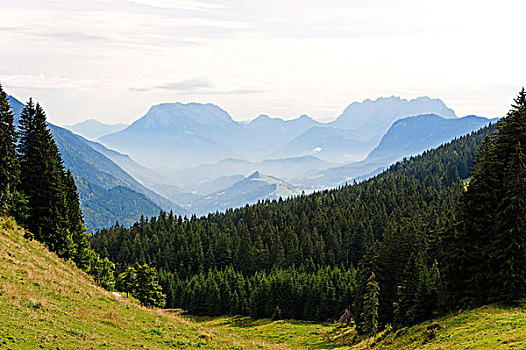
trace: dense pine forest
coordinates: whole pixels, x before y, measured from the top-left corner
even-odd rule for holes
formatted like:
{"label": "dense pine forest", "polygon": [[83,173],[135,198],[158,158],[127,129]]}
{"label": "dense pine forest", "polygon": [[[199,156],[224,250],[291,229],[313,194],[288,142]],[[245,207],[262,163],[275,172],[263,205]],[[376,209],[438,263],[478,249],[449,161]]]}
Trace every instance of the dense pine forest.
{"label": "dense pine forest", "polygon": [[[445,226],[464,187],[464,180],[469,178],[477,148],[494,129],[493,125],[419,156],[401,161],[371,180],[284,201],[269,201],[203,217],[180,218],[166,213],[141,221],[129,228],[117,226],[97,232],[91,239],[93,248],[102,256],[111,258],[119,270],[136,263],[149,264],[157,268],[161,284],[167,296],[167,307],[181,307],[195,314],[244,314],[256,317],[278,317],[322,321],[337,318],[347,307],[360,324],[368,311],[363,309],[368,280],[373,272],[379,287],[377,311],[380,325],[394,322],[396,301],[399,319],[406,323],[408,313],[414,321],[429,317],[438,305],[437,297],[439,280],[437,264],[438,231]],[[425,296],[423,310],[413,310],[414,291],[407,287],[404,296],[399,290],[412,272],[417,278],[425,278]]]}
{"label": "dense pine forest", "polygon": [[255,317],[291,318],[321,321],[336,319],[347,307],[360,332],[373,333],[387,324],[401,326],[418,322],[450,309],[478,305],[497,300],[511,301],[524,295],[526,278],[524,181],[526,133],[526,102],[523,90],[517,98],[508,116],[498,123],[417,156],[397,163],[381,174],[367,181],[288,200],[261,202],[255,205],[202,217],[180,218],[168,213],[140,221],[128,229],[120,225],[99,231],[91,237],[92,247],[103,257],[108,257],[121,272],[134,265],[148,264],[156,268],[168,307],[181,307],[191,313],[200,315],[243,314]]}

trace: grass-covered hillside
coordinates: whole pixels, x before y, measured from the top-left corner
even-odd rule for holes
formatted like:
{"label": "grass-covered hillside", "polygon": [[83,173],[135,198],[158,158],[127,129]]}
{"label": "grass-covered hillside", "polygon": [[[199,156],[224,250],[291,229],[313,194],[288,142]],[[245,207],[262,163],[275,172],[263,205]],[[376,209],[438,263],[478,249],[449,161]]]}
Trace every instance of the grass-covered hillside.
{"label": "grass-covered hillside", "polygon": [[[375,338],[366,339],[351,347],[351,349],[449,349],[526,349],[526,302],[519,302],[515,306],[495,304],[470,310],[461,310],[457,313],[442,317],[413,326],[388,333],[382,332]],[[349,339],[352,332],[343,338]]]}
{"label": "grass-covered hillside", "polygon": [[132,349],[136,348],[157,349],[188,348],[270,348],[274,346],[258,339],[249,339],[231,334],[227,330],[217,329],[196,324],[168,312],[143,308],[130,301],[117,299],[108,292],[95,285],[89,276],[57,257],[38,242],[25,239],[23,230],[11,220],[0,217],[0,349],[52,349]]}
{"label": "grass-covered hillside", "polygon": [[100,349],[131,349],[135,348],[158,349],[189,348],[268,349],[363,349],[370,347],[381,349],[490,349],[526,348],[526,307],[522,304],[514,307],[494,305],[466,311],[387,334],[381,332],[376,339],[369,338],[351,346],[355,332],[353,328],[341,329],[333,325],[324,325],[306,322],[260,320],[254,321],[247,317],[230,317],[187,319],[169,312],[143,308],[131,301],[117,299],[108,292],[96,286],[90,277],[57,257],[38,242],[26,240],[23,231],[10,219],[0,218],[0,348],[4,349]]}

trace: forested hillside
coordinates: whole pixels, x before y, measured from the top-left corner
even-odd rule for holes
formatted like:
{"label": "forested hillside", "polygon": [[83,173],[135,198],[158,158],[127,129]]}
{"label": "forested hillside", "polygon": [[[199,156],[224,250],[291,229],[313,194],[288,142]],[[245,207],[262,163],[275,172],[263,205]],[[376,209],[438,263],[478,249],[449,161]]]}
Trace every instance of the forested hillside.
{"label": "forested hillside", "polygon": [[[148,263],[157,267],[169,307],[181,307],[196,314],[248,314],[258,317],[296,318],[320,321],[337,318],[345,307],[349,307],[358,325],[368,332],[377,327],[367,323],[367,318],[372,316],[381,325],[395,321],[395,310],[402,323],[428,318],[437,307],[438,280],[437,251],[437,232],[444,226],[464,188],[463,180],[469,179],[477,150],[485,137],[495,130],[495,124],[415,157],[397,163],[376,177],[364,182],[288,200],[267,201],[235,210],[185,219],[166,213],[148,220],[142,220],[128,229],[121,226],[102,230],[91,238],[92,245],[97,252],[115,262],[118,270],[137,263]],[[410,291],[400,295],[399,288],[408,277],[408,271],[414,272],[425,289],[418,300],[424,304],[420,310],[405,310],[404,298],[410,298],[412,306],[416,294]],[[378,302],[368,309],[368,296],[375,285],[379,286],[379,292],[371,292]],[[401,301],[400,307],[393,307]]]}
{"label": "forested hillside", "polygon": [[87,239],[77,188],[72,173],[64,168],[63,161],[46,121],[46,115],[41,105],[30,100],[20,113],[18,132],[15,128],[15,117],[6,94],[0,84],[0,216],[13,216],[26,230],[26,238],[35,239],[44,244],[61,258],[72,261],[76,266],[90,274],[101,286],[112,289],[114,280],[114,264],[107,259],[101,259],[91,248]]}
{"label": "forested hillside", "polygon": [[[53,139],[57,146],[66,169],[70,170],[75,178],[79,193],[86,226],[89,232],[114,224],[118,221],[122,224],[129,225],[136,221],[142,216],[157,215],[161,209],[167,210],[172,209],[179,213],[185,213],[182,208],[147,188],[137,181],[129,174],[102,153],[93,148],[88,141],[70,131],[52,124],[46,123],[52,134]],[[24,105],[13,97],[7,96],[9,105],[13,111],[14,119],[14,126],[18,125]]]}

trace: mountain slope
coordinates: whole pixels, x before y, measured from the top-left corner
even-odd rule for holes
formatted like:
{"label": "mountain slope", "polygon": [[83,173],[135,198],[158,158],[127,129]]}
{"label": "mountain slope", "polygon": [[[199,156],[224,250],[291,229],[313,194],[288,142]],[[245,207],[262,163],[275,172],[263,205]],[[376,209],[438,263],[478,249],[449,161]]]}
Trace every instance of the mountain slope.
{"label": "mountain slope", "polygon": [[267,348],[273,346],[256,338],[248,339],[232,336],[231,332],[205,327],[164,311],[145,308],[125,299],[119,300],[106,291],[95,285],[91,277],[51,253],[40,243],[23,238],[24,231],[11,220],[0,217],[0,303],[0,348],[11,349],[35,349],[39,348],[82,349],[102,348],[115,349],[147,348],[152,349],[192,348],[201,347],[213,349],[218,348]]}
{"label": "mountain slope", "polygon": [[[102,228],[97,222],[104,222],[112,224],[117,220],[122,223],[131,223],[139,219],[142,214],[147,216],[156,214],[162,209],[169,210],[173,209],[178,214],[184,213],[184,209],[147,188],[138,182],[115,163],[89,146],[88,141],[66,129],[47,123],[61,154],[65,167],[73,172],[76,179],[81,200],[81,208],[84,212],[85,223],[89,232]],[[10,102],[15,113],[15,120],[17,123],[24,105],[10,95]],[[112,192],[118,194],[119,202],[110,199],[110,190],[118,186],[125,187],[129,190],[122,189]],[[108,217],[102,218],[103,213]],[[82,179],[82,185],[80,185],[80,179]]]}
{"label": "mountain slope", "polygon": [[491,121],[495,122],[497,119],[491,120],[485,118],[474,116],[468,116],[456,119],[446,119],[434,114],[429,114],[401,119],[395,122],[388,131],[382,138],[379,145],[368,155],[366,161],[390,163],[411,155],[416,155],[428,149],[434,148],[445,142],[478,129],[486,125]]}
{"label": "mountain slope", "polygon": [[[369,338],[350,346],[349,349],[368,349],[372,347],[380,349],[449,349],[453,350],[460,349],[526,349],[526,303],[522,301],[514,306],[510,306],[494,304],[437,318],[411,327],[404,328],[390,333],[382,332],[375,338]],[[350,340],[355,334],[351,332],[340,334],[335,338],[340,341]]]}
{"label": "mountain slope", "polygon": [[229,208],[236,208],[255,203],[259,200],[286,198],[302,193],[300,189],[277,178],[262,174],[257,171],[248,177],[223,190],[208,195],[193,202],[188,206],[188,210],[194,213],[201,214],[217,211],[223,211]]}
{"label": "mountain slope", "polygon": [[116,349],[143,348],[156,349],[183,348],[235,348],[239,349],[274,348],[303,348],[307,347],[343,349],[368,349],[374,343],[374,348],[391,349],[520,349],[526,347],[526,305],[522,302],[515,306],[491,305],[442,317],[390,333],[381,333],[375,338],[369,338],[352,345],[355,330],[347,328],[341,329],[309,323],[265,320],[255,321],[240,317],[201,319],[196,323],[164,311],[143,308],[125,299],[119,301],[106,291],[95,285],[89,276],[67,263],[59,259],[38,242],[25,240],[22,231],[10,219],[0,218],[0,328],[0,347],[13,349],[58,348],[65,349],[102,347]]}
{"label": "mountain slope", "polygon": [[15,124],[18,124],[18,121],[20,117],[20,115],[25,105],[23,104],[15,98],[9,95],[8,96],[8,100],[14,114],[14,120]]}
{"label": "mountain slope", "polygon": [[93,140],[105,135],[117,132],[124,129],[128,125],[124,124],[108,124],[100,122],[94,119],[86,119],[88,120],[71,125],[66,125],[63,127],[88,139]]}
{"label": "mountain slope", "polygon": [[455,138],[469,133],[495,121],[485,118],[474,116],[467,116],[462,118],[448,119],[432,114],[405,118],[396,121],[382,138],[379,145],[369,154],[365,160],[331,168],[293,180],[293,183],[316,188],[333,187],[343,183],[362,179],[374,175],[392,163],[406,157],[418,155],[426,150],[436,147]]}
{"label": "mountain slope", "polygon": [[112,148],[129,154],[141,163],[151,167],[165,164],[175,168],[198,162],[217,160],[235,152],[230,146],[228,141],[244,142],[241,124],[236,123],[224,110],[214,105],[191,103],[187,104],[175,103],[167,103],[154,106],[142,117],[120,132],[100,137],[102,143]]}
{"label": "mountain slope", "polygon": [[314,155],[327,161],[334,162],[348,161],[362,159],[366,155],[370,148],[369,142],[363,140],[363,134],[355,131],[323,126],[315,126],[307,130],[300,135],[289,142],[277,151],[273,156],[280,157],[289,157],[301,155]]}
{"label": "mountain slope", "polygon": [[257,171],[280,178],[293,178],[301,175],[309,170],[316,171],[329,168],[335,164],[330,163],[313,156],[304,156],[302,157],[296,157],[276,159],[266,159],[260,162],[252,162],[240,159],[228,158],[212,164],[204,164],[194,167],[171,172],[170,177],[180,186],[193,191],[203,194],[213,192],[226,187],[215,187],[215,190],[207,192],[205,188],[212,188],[212,182],[220,183],[220,179],[227,180],[227,177],[231,178],[241,175],[245,177]]}
{"label": "mountain slope", "polygon": [[132,225],[141,216],[149,217],[159,213],[162,209],[141,193],[136,192],[125,186],[118,186],[106,189],[75,175],[75,180],[79,193],[81,204],[81,209],[85,219],[85,223],[89,233],[99,229],[112,226],[117,222],[126,226]]}
{"label": "mountain slope", "polygon": [[150,188],[149,184],[169,184],[173,182],[169,178],[159,174],[156,172],[137,163],[129,156],[108,148],[97,142],[91,141],[86,141],[93,149],[107,157],[138,181]]}
{"label": "mountain slope", "polygon": [[[177,213],[184,213],[184,209],[147,188],[138,182],[121,168],[109,159],[89,146],[80,136],[74,134],[70,131],[50,124],[51,131],[63,158],[65,167],[71,170],[77,178],[82,178],[92,186],[79,186],[79,192],[81,199],[81,207],[85,214],[86,225],[89,232],[106,226],[95,225],[96,219],[90,215],[97,212],[88,208],[88,203],[92,205],[96,203],[106,208],[111,215],[104,221],[112,220],[118,212],[118,220],[122,223],[131,223],[142,215],[149,216],[158,213],[160,209],[173,210]],[[117,194],[121,201],[108,201],[112,193]],[[90,187],[99,189],[89,192],[83,192]],[[118,186],[122,188],[120,192],[111,190]],[[107,204],[113,203],[113,208]],[[136,208],[140,203],[142,207]],[[129,189],[124,191],[123,187]],[[123,192],[127,195],[122,196]]]}

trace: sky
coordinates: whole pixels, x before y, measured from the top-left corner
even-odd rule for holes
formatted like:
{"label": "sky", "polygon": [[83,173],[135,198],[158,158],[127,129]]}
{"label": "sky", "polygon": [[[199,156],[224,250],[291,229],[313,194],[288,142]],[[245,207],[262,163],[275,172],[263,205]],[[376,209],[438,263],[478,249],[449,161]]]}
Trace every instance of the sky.
{"label": "sky", "polygon": [[460,116],[471,114],[489,117],[501,117],[507,112],[513,99],[526,82],[526,47],[523,43],[525,1],[446,0],[438,1],[406,0],[286,0],[74,0],[0,0],[0,81],[7,92],[24,102],[31,96],[43,105],[51,122],[59,125],[72,124],[91,117],[107,123],[130,123],[145,114],[152,105],[167,102],[192,102],[213,103],[223,108],[236,120],[250,120],[262,114],[290,119],[306,114],[318,120],[326,121],[334,119],[352,102],[392,95],[408,98],[427,96],[441,99]]}

